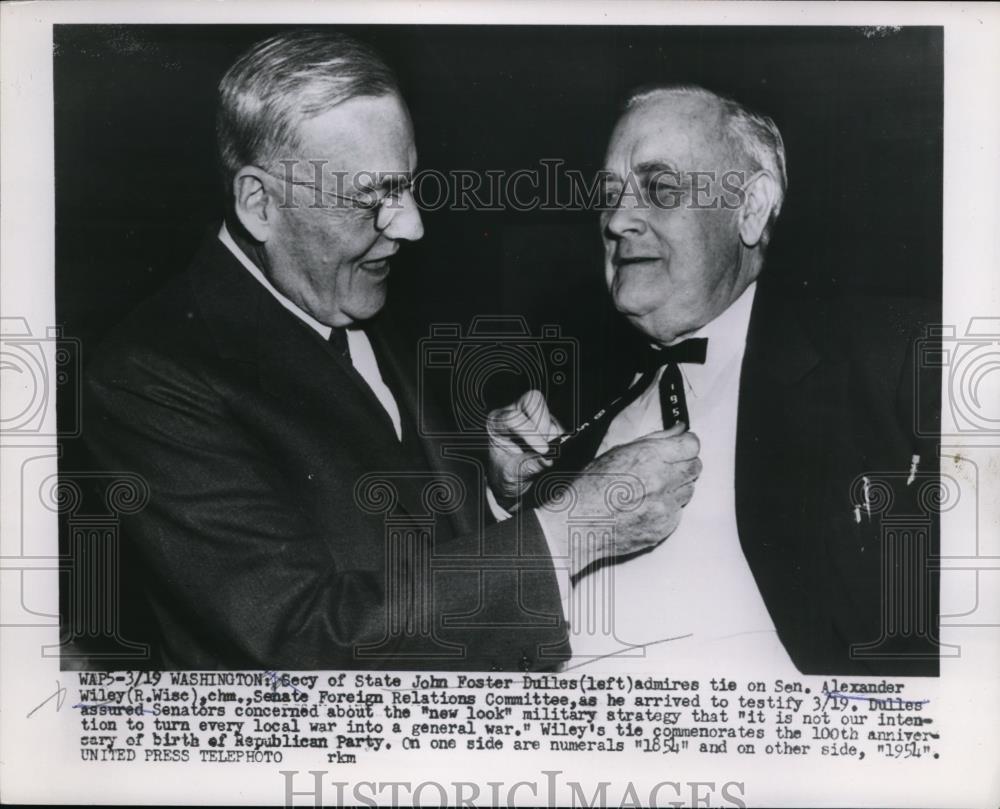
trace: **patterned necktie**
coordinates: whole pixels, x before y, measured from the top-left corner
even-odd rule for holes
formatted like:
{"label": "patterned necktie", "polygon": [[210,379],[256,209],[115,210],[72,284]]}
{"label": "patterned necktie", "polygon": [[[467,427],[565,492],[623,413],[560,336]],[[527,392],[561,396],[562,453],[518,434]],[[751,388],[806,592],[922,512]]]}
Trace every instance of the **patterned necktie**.
{"label": "patterned necktie", "polygon": [[672,346],[650,351],[652,358],[651,362],[656,363],[664,368],[659,385],[660,403],[663,429],[669,429],[682,421],[690,430],[691,423],[686,401],[683,377],[679,367],[679,363],[689,363],[704,364],[707,353],[707,338],[693,338]]}
{"label": "patterned necktie", "polygon": [[652,348],[644,355],[640,364],[641,376],[624,392],[588,420],[554,442],[550,455],[560,455],[555,467],[561,471],[579,470],[594,458],[612,420],[649,388],[660,368],[665,367],[659,388],[664,430],[681,421],[690,426],[682,378],[678,365],[682,363],[704,364],[707,354],[708,338],[692,338],[671,346]]}

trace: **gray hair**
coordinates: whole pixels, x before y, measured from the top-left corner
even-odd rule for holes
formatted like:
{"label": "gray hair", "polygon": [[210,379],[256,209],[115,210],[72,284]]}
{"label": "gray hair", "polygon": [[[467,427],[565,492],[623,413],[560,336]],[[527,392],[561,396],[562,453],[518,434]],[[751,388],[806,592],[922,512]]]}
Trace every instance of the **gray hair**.
{"label": "gray hair", "polygon": [[765,169],[778,181],[779,193],[770,213],[764,236],[765,242],[769,237],[771,229],[780,212],[788,184],[784,142],[777,126],[771,118],[753,111],[735,100],[725,97],[699,86],[683,84],[665,84],[641,87],[629,95],[624,105],[625,112],[653,96],[665,93],[697,97],[717,103],[723,112],[727,136],[749,162],[753,171]]}
{"label": "gray hair", "polygon": [[399,95],[398,83],[393,72],[372,48],[344,34],[317,30],[299,29],[278,34],[255,44],[230,67],[219,83],[216,128],[218,157],[227,193],[232,194],[232,181],[237,171],[244,165],[272,162],[281,154],[299,148],[298,129],[303,122],[351,98]]}

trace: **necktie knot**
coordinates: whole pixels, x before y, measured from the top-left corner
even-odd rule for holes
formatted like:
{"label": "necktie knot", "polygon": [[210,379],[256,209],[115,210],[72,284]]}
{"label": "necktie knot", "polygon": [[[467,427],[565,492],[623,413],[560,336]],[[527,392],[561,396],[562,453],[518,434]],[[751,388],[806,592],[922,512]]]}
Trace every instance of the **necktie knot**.
{"label": "necktie knot", "polygon": [[641,376],[632,382],[626,390],[574,430],[561,437],[556,443],[561,454],[560,470],[581,470],[594,456],[610,422],[644,392],[652,382],[660,368],[666,366],[659,385],[660,402],[664,429],[668,429],[681,420],[690,427],[690,418],[687,410],[682,376],[678,367],[679,363],[703,364],[707,356],[707,338],[690,338],[674,345],[663,347],[651,347],[639,358]]}
{"label": "necktie knot", "polygon": [[[651,347],[646,356],[643,370],[644,378],[650,381],[660,367],[664,369],[659,381],[659,390],[663,429],[669,429],[679,422],[683,422],[690,427],[690,418],[686,402],[683,376],[679,368],[679,364],[704,364],[707,354],[708,338],[690,338],[672,345]],[[646,387],[641,382],[636,387]]]}
{"label": "necktie knot", "polygon": [[644,356],[643,370],[652,370],[669,363],[678,364],[687,363],[702,364],[706,361],[708,338],[691,338],[669,346],[651,346]]}
{"label": "necktie knot", "polygon": [[338,354],[345,357],[349,357],[349,349],[346,328],[342,327],[332,327],[328,340],[331,345]]}

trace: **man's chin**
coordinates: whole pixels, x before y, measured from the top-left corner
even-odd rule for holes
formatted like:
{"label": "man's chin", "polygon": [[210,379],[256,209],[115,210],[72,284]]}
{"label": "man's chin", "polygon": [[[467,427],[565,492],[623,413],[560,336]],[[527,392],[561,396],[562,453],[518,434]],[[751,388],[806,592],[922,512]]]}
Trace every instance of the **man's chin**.
{"label": "man's chin", "polygon": [[361,299],[355,299],[342,302],[325,310],[319,315],[313,315],[320,322],[330,326],[340,328],[360,324],[375,317],[384,307],[387,300],[387,296],[383,290],[382,294],[370,294]]}
{"label": "man's chin", "polygon": [[358,304],[352,307],[347,312],[355,322],[365,321],[373,318],[381,312],[385,305],[387,300],[387,294],[383,293],[382,295],[376,296]]}
{"label": "man's chin", "polygon": [[656,311],[649,306],[649,295],[643,295],[642,291],[616,285],[612,290],[612,303],[618,312],[633,322],[649,317]]}
{"label": "man's chin", "polygon": [[663,315],[657,312],[645,310],[640,312],[626,310],[619,307],[618,311],[622,313],[631,325],[639,332],[655,342],[666,343],[672,341],[676,336],[676,330],[665,327]]}

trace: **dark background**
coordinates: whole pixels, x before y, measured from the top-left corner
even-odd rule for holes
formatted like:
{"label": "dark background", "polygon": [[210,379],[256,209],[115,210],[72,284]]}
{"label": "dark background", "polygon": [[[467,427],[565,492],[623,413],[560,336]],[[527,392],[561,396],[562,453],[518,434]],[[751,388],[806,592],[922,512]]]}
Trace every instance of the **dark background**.
{"label": "dark background", "polygon": [[[598,169],[621,101],[632,87],[654,81],[690,81],[727,94],[774,118],[784,135],[791,184],[771,247],[766,273],[806,293],[831,294],[843,291],[902,293],[940,300],[943,89],[943,36],[941,28],[875,29],[816,27],[348,26],[343,29],[375,45],[397,70],[413,117],[421,169],[517,170],[554,157],[589,175]],[[57,318],[67,334],[82,339],[84,360],[103,332],[186,263],[222,210],[214,157],[214,92],[221,74],[243,49],[281,26],[70,26],[54,27]],[[606,302],[596,213],[582,211],[485,212],[442,210],[425,213],[425,239],[404,249],[394,262],[388,312],[413,339],[427,335],[430,322],[468,323],[473,314],[524,315],[534,332],[544,323],[559,323],[563,335],[579,340],[584,408],[604,395],[604,371],[631,337]],[[509,396],[523,381],[507,380],[494,395]]]}

